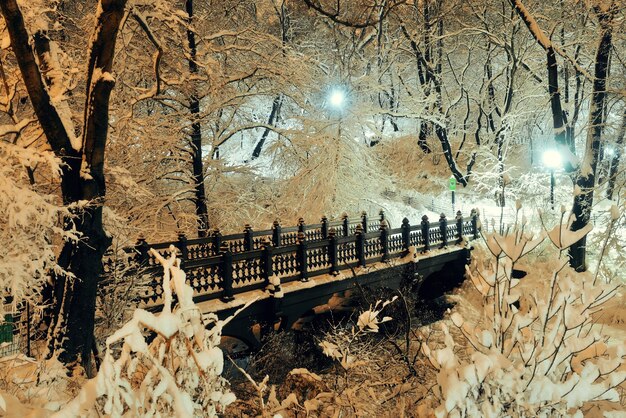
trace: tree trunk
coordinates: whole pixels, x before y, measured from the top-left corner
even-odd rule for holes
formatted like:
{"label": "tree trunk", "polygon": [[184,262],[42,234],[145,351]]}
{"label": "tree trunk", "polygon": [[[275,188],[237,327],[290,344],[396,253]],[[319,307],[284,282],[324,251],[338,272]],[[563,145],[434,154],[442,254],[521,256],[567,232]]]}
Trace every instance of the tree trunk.
{"label": "tree trunk", "polygon": [[[194,185],[194,201],[197,220],[197,231],[198,237],[206,237],[208,233],[209,224],[207,202],[204,181],[204,169],[202,149],[202,136],[201,127],[199,119],[200,107],[200,101],[194,89],[190,99],[189,107],[192,121],[190,138],[191,142],[192,168],[192,173]],[[188,62],[188,66],[191,74],[196,74],[198,71],[196,60],[197,49],[196,45],[195,34],[192,29],[187,29],[187,35],[188,45],[190,53]],[[190,25],[193,18],[193,0],[186,0],[185,6],[189,19]]]}
{"label": "tree trunk", "polygon": [[[595,59],[594,79],[589,120],[589,128],[587,136],[585,158],[576,178],[575,183],[580,192],[575,195],[572,212],[575,218],[571,226],[572,232],[583,228],[589,223],[593,201],[593,195],[599,155],[605,119],[606,93],[606,80],[608,71],[610,54],[612,47],[612,22],[616,7],[613,3],[608,11],[602,10],[598,7],[596,11],[602,32]],[[587,267],[586,262],[586,236],[569,248],[570,264],[576,271],[585,271]]]}
{"label": "tree trunk", "polygon": [[606,197],[612,201],[616,182],[616,179],[621,158],[621,151],[623,147],[624,139],[626,135],[626,106],[625,106],[621,124],[618,135],[616,140],[614,153],[611,159],[609,172],[609,176],[606,194]]}
{"label": "tree trunk", "polygon": [[[96,291],[102,268],[102,257],[111,241],[102,226],[102,204],[106,192],[104,174],[104,155],[108,130],[108,113],[110,93],[115,83],[111,74],[117,32],[124,13],[126,0],[101,0],[89,52],[83,132],[79,143],[62,119],[56,105],[52,103],[49,91],[53,81],[45,79],[30,47],[29,38],[21,12],[15,0],[1,0],[0,7],[6,23],[14,53],[34,110],[52,150],[64,163],[61,180],[61,193],[65,204],[74,204],[80,201],[89,201],[89,205],[74,209],[74,217],[63,220],[65,229],[77,233],[81,238],[76,241],[66,241],[61,251],[58,262],[71,276],[54,277],[51,290],[53,296],[48,341],[51,354],[57,353],[60,361],[70,366],[81,361],[88,374],[93,340]],[[36,40],[36,49],[43,67],[50,64],[41,59],[49,46],[49,39],[41,32]]]}
{"label": "tree trunk", "polygon": [[[268,120],[268,125],[274,126],[277,117],[280,111],[282,104],[282,96],[278,95],[273,102],[271,111]],[[253,151],[251,159],[253,160],[259,157],[269,134],[270,130],[269,128],[265,128],[261,137],[257,143]]]}

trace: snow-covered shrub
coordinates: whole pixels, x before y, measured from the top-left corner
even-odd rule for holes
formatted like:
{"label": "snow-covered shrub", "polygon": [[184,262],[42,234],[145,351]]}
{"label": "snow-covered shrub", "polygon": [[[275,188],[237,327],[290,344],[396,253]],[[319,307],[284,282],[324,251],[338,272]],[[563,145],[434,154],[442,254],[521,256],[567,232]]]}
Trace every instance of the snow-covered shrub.
{"label": "snow-covered shrub", "polygon": [[353,368],[365,364],[364,357],[368,354],[372,354],[366,345],[362,343],[363,338],[366,334],[379,332],[379,324],[386,322],[392,319],[391,317],[378,318],[384,307],[396,300],[397,296],[395,296],[391,299],[383,302],[377,301],[374,306],[359,315],[356,326],[352,326],[348,329],[340,327],[335,327],[331,331],[326,333],[319,345],[322,349],[324,354],[339,363],[344,371],[348,371]]}
{"label": "snow-covered shrub", "polygon": [[[91,416],[153,416],[170,417],[215,416],[236,399],[235,395],[228,390],[228,383],[221,375],[224,365],[223,353],[218,347],[221,337],[221,330],[228,320],[221,321],[213,314],[203,315],[192,300],[193,289],[185,283],[185,274],[180,268],[180,260],[175,257],[175,249],[171,247],[172,255],[166,260],[153,250],[153,254],[164,266],[163,290],[164,294],[162,312],[154,313],[141,309],[135,311],[132,319],[106,340],[107,348],[104,359],[97,376],[86,383],[77,397],[53,416],[60,417]],[[178,305],[173,309],[173,295],[178,297]],[[146,334],[146,330],[156,336],[151,342]]]}
{"label": "snow-covered shrub", "polygon": [[622,201],[619,207],[614,204],[605,212],[595,211],[595,223],[602,225],[597,232],[592,234],[588,237],[587,250],[597,261],[595,268],[594,281],[600,280],[604,282],[621,282],[623,285],[625,281],[624,273],[626,266],[626,258],[623,249],[626,245],[626,235],[625,231],[626,223],[626,204]]}
{"label": "snow-covered shrub", "polygon": [[[52,196],[41,192],[30,182],[28,171],[36,168],[38,172],[45,172],[53,178],[57,178],[60,174],[59,162],[51,152],[25,148],[0,139],[0,221],[0,242],[5,243],[0,255],[0,298],[11,295],[15,304],[24,299],[34,299],[46,280],[50,270],[56,268],[54,242],[64,235],[61,222],[62,217],[68,214],[68,209],[56,202]],[[5,318],[0,314],[0,322]]]}
{"label": "snow-covered shrub", "polygon": [[134,311],[140,303],[141,297],[151,291],[150,284],[154,277],[142,266],[128,261],[131,255],[127,253],[128,249],[121,246],[122,241],[116,237],[113,241],[109,253],[105,255],[105,274],[99,284],[95,318],[96,322],[95,335],[98,343],[103,345],[105,339],[119,328],[132,317]]}
{"label": "snow-covered shrub", "polygon": [[[594,283],[591,275],[574,272],[563,257],[551,261],[552,275],[530,283],[531,275],[521,281],[513,277],[513,271],[520,259],[536,247],[544,238],[544,234],[536,238],[526,233],[523,225],[509,235],[485,234],[486,246],[493,258],[488,265],[467,267],[467,275],[484,301],[479,324],[472,323],[456,311],[451,316],[451,321],[465,339],[461,344],[455,341],[447,325],[442,323],[444,347],[422,344],[422,352],[437,371],[437,383],[433,389],[435,397],[433,404],[424,406],[422,413],[434,413],[437,417],[472,416],[496,417],[507,416],[581,416],[580,409],[586,402],[600,400],[619,401],[617,387],[626,380],[626,372],[617,370],[623,365],[626,348],[620,345],[611,345],[594,324],[593,314],[616,293],[617,286]],[[546,234],[563,256],[568,247],[590,231],[591,226],[576,232],[569,232],[569,224],[559,224]]]}

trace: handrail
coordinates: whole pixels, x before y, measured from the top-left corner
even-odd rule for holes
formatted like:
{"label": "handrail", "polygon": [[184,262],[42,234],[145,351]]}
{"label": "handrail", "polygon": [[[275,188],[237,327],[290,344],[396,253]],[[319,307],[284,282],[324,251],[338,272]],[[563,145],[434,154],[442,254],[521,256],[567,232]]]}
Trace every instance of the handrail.
{"label": "handrail", "polygon": [[[153,248],[162,253],[168,252],[171,245],[176,246],[184,270],[198,300],[216,299],[231,300],[238,294],[248,290],[266,288],[275,277],[282,283],[298,280],[306,281],[310,278],[324,274],[335,274],[342,270],[404,256],[410,247],[416,247],[425,253],[431,249],[461,244],[465,240],[477,239],[479,235],[478,213],[473,209],[470,218],[465,220],[459,211],[453,222],[449,223],[443,213],[438,222],[430,222],[427,216],[423,216],[420,224],[411,225],[406,217],[400,228],[390,229],[382,213],[379,221],[369,223],[364,213],[360,221],[352,222],[345,215],[340,222],[339,228],[329,227],[332,223],[323,218],[321,224],[305,225],[301,219],[295,233],[283,240],[282,232],[291,228],[282,229],[277,221],[271,230],[265,230],[261,240],[247,224],[243,233],[221,236],[218,232],[207,238],[187,240],[182,233],[177,241],[152,244],[140,239],[127,261],[130,274],[148,274],[151,279],[146,293],[140,297],[140,303],[147,305],[158,304],[162,295],[160,267],[147,248]],[[111,258],[105,261],[105,274],[114,270],[118,261]],[[344,231],[353,229],[353,233],[346,235]],[[272,231],[272,236],[267,236],[267,231]],[[211,243],[211,248],[201,246]],[[306,229],[319,226],[318,230]],[[379,229],[373,230],[374,224]]]}

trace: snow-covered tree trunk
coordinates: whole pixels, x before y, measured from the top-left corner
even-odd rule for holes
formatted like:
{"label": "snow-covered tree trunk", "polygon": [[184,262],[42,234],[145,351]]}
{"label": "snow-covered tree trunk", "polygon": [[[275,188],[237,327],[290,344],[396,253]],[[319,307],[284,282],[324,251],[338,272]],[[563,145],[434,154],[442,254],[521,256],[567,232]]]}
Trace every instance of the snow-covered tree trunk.
{"label": "snow-covered tree trunk", "polygon": [[[593,201],[593,197],[597,167],[606,115],[605,111],[606,103],[606,83],[612,46],[613,19],[617,11],[617,5],[612,1],[610,6],[606,9],[599,5],[594,8],[600,24],[601,31],[599,44],[596,52],[593,89],[589,119],[589,129],[587,135],[585,158],[575,180],[575,191],[572,212],[575,217],[571,227],[571,231],[577,231],[584,228],[589,222]],[[571,246],[569,251],[571,266],[578,271],[586,271],[586,236]]]}
{"label": "snow-covered tree trunk", "polygon": [[[197,219],[197,229],[199,237],[206,237],[208,232],[209,225],[208,212],[205,187],[204,182],[204,169],[202,149],[202,136],[201,127],[199,119],[200,115],[200,100],[194,87],[190,100],[189,109],[192,121],[191,130],[191,144],[192,160],[193,178],[195,189],[194,201]],[[189,28],[187,31],[187,36],[189,51],[189,56],[188,60],[189,70],[192,75],[198,74],[198,67],[196,61],[197,52],[196,39],[193,29]],[[193,20],[193,0],[186,0],[185,5],[186,11],[189,17],[189,23],[191,24]]]}
{"label": "snow-covered tree trunk", "polygon": [[[64,204],[76,204],[74,211],[75,216],[64,221],[66,230],[74,230],[82,236],[79,241],[66,241],[59,257],[58,264],[68,272],[69,276],[56,276],[48,293],[52,303],[49,336],[50,349],[59,352],[59,359],[68,365],[79,361],[88,366],[93,339],[94,317],[97,285],[102,268],[102,256],[110,244],[110,239],[103,229],[102,220],[102,205],[105,194],[104,159],[108,127],[108,111],[110,94],[115,81],[111,74],[117,33],[124,14],[126,0],[101,0],[98,6],[87,66],[86,95],[82,136],[77,138],[70,116],[64,111],[66,105],[62,89],[58,89],[54,80],[43,76],[59,64],[50,59],[49,40],[44,32],[38,32],[35,41],[36,59],[22,13],[15,0],[1,0],[0,6],[9,34],[13,51],[37,118],[52,150],[63,162],[61,188]],[[76,205],[86,201],[91,203],[84,205]]]}

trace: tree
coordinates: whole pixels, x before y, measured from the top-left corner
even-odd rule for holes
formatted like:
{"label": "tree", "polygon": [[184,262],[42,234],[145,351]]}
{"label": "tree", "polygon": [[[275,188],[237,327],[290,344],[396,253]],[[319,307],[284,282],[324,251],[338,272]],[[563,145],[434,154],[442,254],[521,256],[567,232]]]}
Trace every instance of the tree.
{"label": "tree", "polygon": [[[198,217],[198,237],[206,237],[209,226],[208,212],[206,200],[206,195],[204,181],[204,169],[202,151],[202,134],[199,117],[200,109],[200,101],[196,92],[192,92],[189,103],[189,109],[192,119],[191,136],[193,180],[195,185],[195,193],[194,200],[197,219]],[[188,60],[189,70],[192,76],[196,75],[198,71],[198,67],[196,61],[197,57],[196,36],[192,28],[187,28],[187,36],[189,51],[189,56]],[[186,0],[185,4],[185,8],[190,20],[190,25],[193,18],[193,0]]]}
{"label": "tree", "polygon": [[51,53],[52,43],[45,30],[37,30],[32,39],[25,25],[24,18],[16,0],[1,0],[0,7],[10,37],[12,49],[16,59],[35,114],[51,149],[62,160],[61,193],[64,204],[73,206],[73,216],[64,218],[64,228],[79,233],[79,240],[67,240],[64,244],[57,262],[68,274],[54,275],[50,294],[52,303],[49,333],[49,347],[52,352],[57,352],[61,361],[70,366],[80,360],[85,367],[89,365],[92,350],[96,292],[102,266],[102,256],[110,244],[110,238],[104,230],[102,222],[102,206],[105,193],[104,162],[109,120],[109,100],[115,81],[112,72],[117,34],[125,11],[126,0],[100,0],[95,17],[94,29],[86,59],[85,99],[81,134],[76,136],[71,118],[64,110],[67,103],[57,79],[50,76],[61,69]]}
{"label": "tree", "polygon": [[553,43],[542,30],[534,18],[526,8],[521,0],[509,0],[511,4],[527,27],[532,35],[542,48],[546,51],[548,76],[548,88],[550,96],[550,102],[555,141],[564,157],[564,162],[566,170],[570,172],[574,170],[577,166],[576,157],[573,153],[573,143],[568,143],[567,129],[561,98],[561,92],[559,88],[558,75],[558,66],[556,58],[556,51]]}
{"label": "tree", "polygon": [[[575,191],[572,212],[574,220],[571,226],[571,231],[577,231],[583,229],[589,224],[593,202],[597,168],[603,136],[604,125],[606,121],[607,79],[610,62],[610,56],[613,45],[612,39],[613,35],[613,22],[618,10],[617,2],[613,1],[606,5],[599,1],[592,7],[598,20],[600,32],[599,41],[595,56],[593,89],[589,117],[589,127],[587,133],[585,155],[582,165],[575,178]],[[583,238],[571,246],[569,250],[571,266],[578,271],[583,271],[587,270],[586,259],[586,237]]]}

